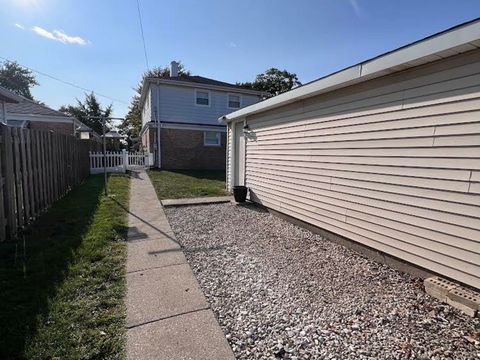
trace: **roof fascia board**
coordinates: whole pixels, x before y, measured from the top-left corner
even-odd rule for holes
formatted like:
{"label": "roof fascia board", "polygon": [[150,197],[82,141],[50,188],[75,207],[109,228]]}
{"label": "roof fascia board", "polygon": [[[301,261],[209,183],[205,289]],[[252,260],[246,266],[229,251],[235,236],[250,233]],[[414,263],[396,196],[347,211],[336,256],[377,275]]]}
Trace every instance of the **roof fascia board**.
{"label": "roof fascia board", "polygon": [[350,85],[355,83],[360,76],[361,68],[360,64],[346,69],[325,77],[313,82],[263,101],[249,106],[226,115],[219,119],[222,122],[226,122],[255,113],[262,111],[266,111],[276,107],[286,105],[302,99],[318,95],[322,93],[334,90],[341,87]]}
{"label": "roof fascia board", "polygon": [[[365,76],[397,66],[422,59],[442,52],[480,39],[480,22],[467,26],[458,28],[451,31],[425,40],[379,57],[363,63],[361,76]],[[440,55],[438,59],[442,58]]]}

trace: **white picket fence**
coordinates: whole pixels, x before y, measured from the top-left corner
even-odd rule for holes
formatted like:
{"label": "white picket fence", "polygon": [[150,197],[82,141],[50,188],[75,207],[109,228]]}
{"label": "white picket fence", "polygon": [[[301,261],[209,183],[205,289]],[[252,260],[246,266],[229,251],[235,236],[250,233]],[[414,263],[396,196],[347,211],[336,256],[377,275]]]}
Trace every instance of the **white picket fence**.
{"label": "white picket fence", "polygon": [[147,153],[131,153],[125,150],[117,152],[106,152],[105,156],[102,152],[90,152],[90,174],[96,174],[104,172],[104,161],[107,172],[114,173],[123,173],[128,170],[145,169],[153,165],[153,154]]}

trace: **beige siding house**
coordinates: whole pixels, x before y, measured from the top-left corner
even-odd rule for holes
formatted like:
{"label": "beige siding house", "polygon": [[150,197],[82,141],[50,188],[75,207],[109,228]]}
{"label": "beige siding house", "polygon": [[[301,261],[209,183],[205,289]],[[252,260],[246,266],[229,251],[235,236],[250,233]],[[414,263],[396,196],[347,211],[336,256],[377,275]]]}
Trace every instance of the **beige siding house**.
{"label": "beige siding house", "polygon": [[480,19],[456,27],[320,79],[275,97],[224,116],[221,121],[227,124],[227,187],[244,184],[250,188],[250,199],[286,215],[409,263],[480,289]]}

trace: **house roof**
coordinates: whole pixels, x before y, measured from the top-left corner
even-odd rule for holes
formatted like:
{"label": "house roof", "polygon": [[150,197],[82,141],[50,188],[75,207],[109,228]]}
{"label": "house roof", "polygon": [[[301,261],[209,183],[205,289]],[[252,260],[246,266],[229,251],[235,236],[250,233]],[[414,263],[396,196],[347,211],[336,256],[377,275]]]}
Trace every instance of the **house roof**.
{"label": "house roof", "polygon": [[184,82],[188,82],[198,84],[211,85],[223,87],[228,87],[239,90],[252,90],[252,89],[242,86],[225,82],[220,81],[205,77],[194,75],[180,75],[176,77],[163,77],[159,79]]}
{"label": "house roof", "polygon": [[180,75],[176,77],[153,77],[145,78],[143,82],[141,98],[140,99],[140,108],[144,107],[143,106],[149,83],[157,83],[193,87],[200,87],[215,90],[215,89],[225,91],[239,92],[243,94],[248,94],[260,96],[266,95],[264,92],[255,90],[234,84],[228,83],[205,77],[194,75]]}
{"label": "house roof", "polygon": [[51,108],[45,105],[15,94],[8,90],[0,86],[0,101],[6,96],[12,100],[5,105],[7,115],[13,115],[13,118],[8,118],[8,123],[14,126],[18,126],[20,124],[25,124],[24,121],[34,121],[37,119],[48,118],[48,120],[52,119],[54,121],[66,121],[70,122],[75,121],[75,124],[78,125],[77,131],[93,131],[91,128],[84,124],[79,120],[73,117]]}
{"label": "house roof", "polygon": [[60,117],[67,118],[71,118],[71,117],[59,111],[50,108],[45,105],[36,102],[28,99],[24,97],[19,96],[19,101],[16,103],[10,103],[6,105],[7,113],[13,114],[32,115],[39,115]]}
{"label": "house roof", "polygon": [[117,132],[119,131],[112,130],[105,134],[105,138],[114,139],[121,139],[124,137]]}
{"label": "house roof", "polygon": [[456,26],[386,53],[305,84],[289,91],[263,101],[246,107],[221,117],[219,121],[223,123],[227,123],[240,118],[283,106],[301,100],[389,74],[473,50],[480,48],[480,17],[473,20]]}
{"label": "house roof", "polygon": [[80,122],[79,123],[79,124],[77,128],[76,127],[76,131],[81,132],[93,132],[93,129],[86,125]]}
{"label": "house roof", "polygon": [[21,99],[21,98],[15,94],[8,90],[2,87],[0,87],[0,101],[2,101],[6,103],[16,103],[22,100]]}

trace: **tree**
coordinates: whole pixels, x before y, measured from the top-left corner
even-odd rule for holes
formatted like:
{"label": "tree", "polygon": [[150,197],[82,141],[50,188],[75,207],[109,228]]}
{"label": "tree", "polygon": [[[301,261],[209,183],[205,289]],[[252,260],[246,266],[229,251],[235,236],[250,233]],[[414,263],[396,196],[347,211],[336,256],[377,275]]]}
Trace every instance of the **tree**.
{"label": "tree", "polygon": [[[146,78],[165,78],[170,76],[170,70],[168,65],[164,67],[155,67],[143,73],[142,79],[136,87],[135,89],[136,93],[132,98],[128,113],[119,128],[120,133],[127,136],[128,147],[130,148],[134,145],[135,139],[139,137],[142,125],[140,105],[140,99],[143,87],[143,83]],[[179,76],[190,75],[190,71],[186,70],[183,64],[179,61],[177,61],[178,64]]]}
{"label": "tree", "polygon": [[271,68],[262,73],[257,75],[254,82],[237,83],[237,85],[256,90],[265,92],[269,94],[269,96],[274,96],[292,89],[293,88],[301,85],[301,83],[298,79],[296,73],[291,73],[285,70],[282,71],[276,68]]}
{"label": "tree", "polygon": [[0,85],[16,94],[23,96],[33,101],[33,97],[30,90],[33,86],[39,85],[35,77],[30,70],[25,68],[21,66],[16,62],[7,62],[9,61],[1,63],[0,72]]}
{"label": "tree", "polygon": [[140,100],[140,96],[136,94],[133,97],[130,105],[129,106],[129,110],[125,117],[123,121],[119,126],[119,133],[126,136],[127,146],[130,150],[133,147],[140,135],[141,128],[142,124],[141,116],[141,112],[139,104]]}
{"label": "tree", "polygon": [[[104,109],[102,107],[100,103],[93,92],[89,94],[86,93],[84,102],[77,99],[77,105],[64,105],[58,110],[68,115],[76,118],[83,123],[91,128],[100,135],[102,132],[102,121],[99,117],[110,117],[113,110],[113,105],[111,104]],[[110,123],[110,120],[106,119],[107,127]]]}

